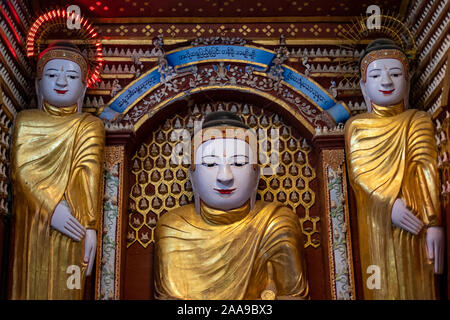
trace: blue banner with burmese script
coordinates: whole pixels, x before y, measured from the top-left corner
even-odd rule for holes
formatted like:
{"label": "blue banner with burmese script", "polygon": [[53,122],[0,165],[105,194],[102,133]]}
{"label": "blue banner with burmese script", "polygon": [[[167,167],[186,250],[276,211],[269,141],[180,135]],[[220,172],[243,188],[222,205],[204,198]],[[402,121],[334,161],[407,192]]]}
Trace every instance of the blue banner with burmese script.
{"label": "blue banner with burmese script", "polygon": [[[124,112],[130,106],[141,97],[147,93],[150,89],[157,85],[160,81],[160,74],[156,67],[145,74],[140,78],[129,85],[123,90],[119,93],[116,96],[112,101],[109,106],[110,110],[115,112],[120,113]],[[105,109],[100,116],[104,113],[106,114]]]}
{"label": "blue banner with burmese script", "polygon": [[[207,46],[190,47],[170,52],[166,55],[167,63],[176,69],[207,62],[220,61],[243,63],[253,66],[257,70],[264,71],[268,71],[275,56],[274,52],[264,49],[248,46],[224,45],[211,45]],[[282,66],[283,72],[283,79],[285,83],[295,90],[300,92],[303,96],[323,110],[325,110],[335,119],[336,123],[343,122],[351,116],[345,105],[338,103],[319,85],[305,76],[286,66]],[[112,120],[115,115],[127,112],[127,110],[154,88],[161,80],[161,76],[156,67],[143,75],[138,79],[134,81],[116,95],[100,115],[101,118]]]}
{"label": "blue banner with burmese script", "polygon": [[254,47],[227,45],[209,45],[211,46],[195,47],[189,48],[169,53],[166,56],[168,63],[176,68],[180,68],[194,64],[205,62],[221,60],[247,63],[254,66],[261,71],[265,71],[272,61],[275,56],[275,53],[267,50]]}
{"label": "blue banner with burmese script", "polygon": [[329,94],[316,83],[305,76],[288,67],[283,66],[283,81],[303,94],[302,95],[330,114],[337,124],[340,123],[344,123],[351,116],[347,106],[340,102],[336,102]]}
{"label": "blue banner with burmese script", "polygon": [[328,109],[334,105],[335,101],[322,89],[316,84],[308,79],[308,78],[292,69],[283,66],[283,80],[292,87],[303,93],[317,105],[324,110]]}

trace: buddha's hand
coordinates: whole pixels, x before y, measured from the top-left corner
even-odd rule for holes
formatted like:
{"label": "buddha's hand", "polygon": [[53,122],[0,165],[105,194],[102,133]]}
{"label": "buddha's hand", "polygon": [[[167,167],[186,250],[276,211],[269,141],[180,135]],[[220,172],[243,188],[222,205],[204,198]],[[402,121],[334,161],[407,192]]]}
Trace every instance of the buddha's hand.
{"label": "buddha's hand", "polygon": [[271,261],[267,261],[267,271],[268,281],[265,289],[261,292],[260,296],[262,300],[276,300],[277,296],[277,290],[276,285],[274,279],[274,269]]}
{"label": "buddha's hand", "polygon": [[391,214],[392,223],[396,226],[401,228],[415,235],[419,234],[424,225],[422,221],[417,218],[406,206],[403,200],[399,198],[397,198],[394,203]]}
{"label": "buddha's hand", "polygon": [[85,240],[84,255],[84,263],[88,264],[86,272],[86,275],[89,276],[91,275],[96,253],[96,247],[97,237],[96,230],[92,229],[87,229],[86,234]]}
{"label": "buddha's hand", "polygon": [[81,241],[84,237],[86,233],[86,230],[76,218],[71,215],[70,209],[66,201],[62,200],[56,207],[51,220],[51,227],[62,233],[75,241]]}
{"label": "buddha's hand", "polygon": [[426,250],[428,259],[434,262],[434,274],[442,274],[443,270],[444,246],[444,233],[442,227],[433,226],[435,227],[428,227],[426,235]]}

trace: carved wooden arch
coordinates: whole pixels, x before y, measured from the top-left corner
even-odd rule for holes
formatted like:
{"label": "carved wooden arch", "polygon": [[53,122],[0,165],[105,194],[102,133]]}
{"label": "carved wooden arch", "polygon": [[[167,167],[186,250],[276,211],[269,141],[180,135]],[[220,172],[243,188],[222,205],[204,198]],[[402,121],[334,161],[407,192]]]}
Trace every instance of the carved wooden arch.
{"label": "carved wooden arch", "polygon": [[[200,92],[229,89],[253,94],[277,103],[283,109],[301,122],[313,135],[316,128],[320,128],[326,126],[330,128],[344,122],[350,115],[350,111],[344,103],[336,101],[327,90],[323,88],[312,79],[281,63],[277,63],[279,59],[275,52],[262,48],[247,46],[222,45],[218,46],[185,47],[170,52],[160,59],[159,66],[153,68],[145,73],[122,89],[107,105],[101,112],[100,117],[106,120],[116,123],[124,123],[133,126],[135,133],[149,117],[161,108],[180,99],[188,99],[190,95]],[[195,50],[213,50],[209,59],[195,59],[196,52],[198,57],[203,57],[207,54]]]}
{"label": "carved wooden arch", "polygon": [[207,86],[201,87],[188,93],[184,92],[173,99],[168,99],[161,103],[154,109],[142,116],[133,128],[137,145],[143,141],[156,124],[160,124],[168,115],[175,114],[182,111],[189,105],[193,103],[198,104],[219,101],[237,101],[257,105],[262,108],[266,108],[281,115],[289,124],[294,126],[310,143],[315,133],[315,128],[303,117],[294,108],[273,96],[256,90],[250,90],[244,87],[226,86]]}

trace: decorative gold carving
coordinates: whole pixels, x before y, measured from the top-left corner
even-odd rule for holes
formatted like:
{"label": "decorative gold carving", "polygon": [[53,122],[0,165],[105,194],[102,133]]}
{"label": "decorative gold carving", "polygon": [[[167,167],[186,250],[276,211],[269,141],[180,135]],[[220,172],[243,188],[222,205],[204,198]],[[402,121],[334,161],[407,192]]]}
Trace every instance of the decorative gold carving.
{"label": "decorative gold carving", "polygon": [[[312,37],[301,37],[286,39],[286,45],[337,45],[335,46],[344,45],[349,45],[353,43],[352,40],[347,40],[345,39],[341,40],[334,38],[319,38],[312,35]],[[104,45],[153,45],[153,39],[147,36],[137,37],[128,36],[128,37],[101,39],[100,42]],[[245,37],[249,40],[253,40],[254,44],[266,46],[279,45],[279,36],[275,35],[271,37],[267,37],[263,34],[264,38],[262,39],[258,38],[252,39],[252,37]],[[192,37],[178,37],[170,38],[164,38],[164,44],[167,46],[184,43],[192,41]],[[92,43],[94,42],[88,40],[82,41],[73,40],[72,43],[77,44]],[[361,45],[370,43],[370,40],[360,40]],[[43,43],[49,43],[57,39],[49,39]],[[213,31],[217,30],[212,29]]]}
{"label": "decorative gold carving", "polygon": [[[187,97],[190,93],[191,94],[199,92],[204,92],[210,90],[234,90],[244,92],[249,92],[258,96],[263,97],[279,105],[306,128],[313,134],[315,133],[314,127],[309,123],[307,119],[294,110],[289,104],[281,99],[276,97],[272,94],[255,89],[242,86],[228,85],[218,85],[214,86],[204,86],[195,88],[188,91],[184,91],[174,96],[167,100],[162,102],[150,110],[149,114],[145,114],[138,120],[134,126],[134,133],[147,121],[150,116],[155,114],[168,105],[173,101],[175,101],[183,97]],[[132,107],[127,107],[129,108],[122,113],[126,113]],[[313,83],[315,81],[310,79]],[[111,104],[113,100],[109,102]],[[133,103],[136,104],[137,102]]]}
{"label": "decorative gold carving", "polygon": [[109,171],[113,169],[111,168],[116,164],[122,162],[124,147],[122,146],[106,146],[105,153],[105,169]]}
{"label": "decorative gold carving", "polygon": [[336,150],[324,150],[323,153],[323,160],[324,164],[328,165],[329,167],[335,171],[338,171],[344,163],[345,160],[344,151],[340,149]]}

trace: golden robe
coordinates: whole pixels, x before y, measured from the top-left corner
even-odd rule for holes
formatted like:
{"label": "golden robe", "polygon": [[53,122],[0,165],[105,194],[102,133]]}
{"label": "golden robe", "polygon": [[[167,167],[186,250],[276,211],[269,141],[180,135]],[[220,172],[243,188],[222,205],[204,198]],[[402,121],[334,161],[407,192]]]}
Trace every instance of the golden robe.
{"label": "golden robe", "polygon": [[268,261],[273,265],[273,280],[276,284],[277,296],[293,296],[307,299],[309,291],[303,254],[303,243],[301,229],[297,216],[289,209],[279,204],[257,201],[254,209],[250,211],[248,202],[244,207],[228,211],[222,211],[210,208],[202,203],[200,215],[196,213],[193,203],[170,211],[160,218],[156,230],[155,292],[158,299],[187,299],[210,300],[260,299],[260,295],[266,288],[270,280],[268,276]]}
{"label": "golden robe", "polygon": [[[102,121],[92,115],[76,113],[76,107],[58,108],[45,104],[43,110],[26,110],[19,113],[16,118],[12,142],[11,175],[14,199],[13,208],[13,258],[11,299],[83,299],[85,273],[87,265],[83,262],[84,240],[77,242],[50,227],[53,212],[60,201],[65,199],[69,205],[72,215],[86,228],[97,229],[97,220],[101,210],[101,205],[105,134]],[[68,289],[67,282],[70,275],[66,272],[70,265],[79,266],[81,271],[81,289]]]}
{"label": "golden robe", "polygon": [[[433,265],[427,260],[425,239],[427,227],[440,225],[439,179],[436,161],[437,157],[432,120],[425,112],[414,110],[403,111],[403,104],[389,107],[373,106],[375,112],[357,115],[348,121],[345,128],[346,151],[349,179],[356,197],[359,240],[364,292],[364,299],[435,299]],[[393,226],[391,220],[391,210],[396,198],[402,198],[411,212],[426,225],[418,236],[414,235],[405,230]],[[365,282],[371,274],[365,273],[370,265],[380,266],[381,278],[381,289],[369,289]]]}

